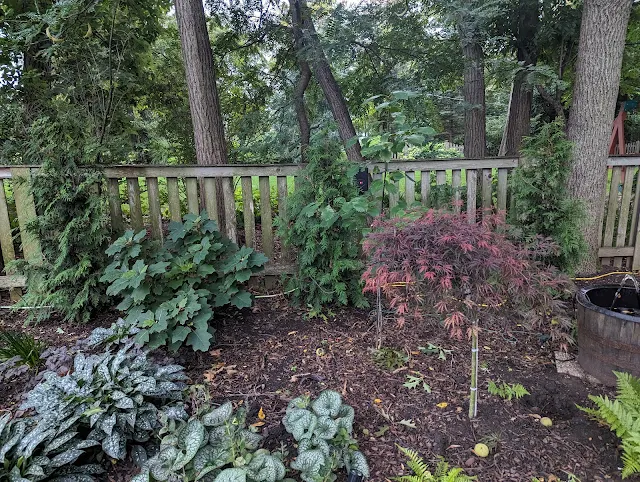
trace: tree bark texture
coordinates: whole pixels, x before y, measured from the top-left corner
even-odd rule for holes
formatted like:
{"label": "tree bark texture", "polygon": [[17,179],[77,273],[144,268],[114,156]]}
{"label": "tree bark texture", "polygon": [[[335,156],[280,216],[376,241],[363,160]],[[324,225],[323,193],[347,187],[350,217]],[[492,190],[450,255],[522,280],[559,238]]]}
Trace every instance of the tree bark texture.
{"label": "tree bark texture", "polygon": [[[207,28],[203,4],[201,0],[175,0],[176,17],[181,43],[194,136],[197,163],[203,165],[227,164],[227,150],[216,80],[215,66]],[[225,225],[224,199],[222,182],[219,178],[216,182],[216,194],[218,210],[218,219],[221,231]],[[203,184],[200,183],[202,193]],[[200,201],[204,201],[203,195]]]}
{"label": "tree bark texture", "polygon": [[220,108],[212,50],[207,30],[203,4],[200,0],[175,0],[175,6],[178,29],[180,36],[188,90],[189,103],[193,126],[197,164],[208,165],[223,164],[227,162],[227,152],[224,134],[224,126]]}
{"label": "tree bark texture", "polygon": [[356,132],[343,94],[333,74],[327,58],[323,50],[307,5],[306,0],[293,0],[295,8],[302,19],[303,35],[303,53],[306,57],[311,69],[321,88],[337,124],[340,137],[344,145],[348,159],[353,162],[363,162],[359,141],[347,148],[348,141],[356,137]]}
{"label": "tree bark texture", "polygon": [[479,42],[473,38],[473,32],[466,32],[462,31],[462,49],[464,60],[464,75],[463,94],[465,106],[464,125],[464,158],[484,158],[486,150],[486,124],[484,62],[484,56],[482,48]]}
{"label": "tree bark texture", "polygon": [[536,38],[539,22],[539,3],[528,0],[520,0],[515,7],[515,24],[513,30],[517,60],[523,68],[515,72],[510,95],[507,119],[499,151],[499,156],[518,156],[522,142],[522,138],[530,134],[530,120],[533,95],[533,86],[527,82],[527,67],[535,65],[538,57],[536,42]]}
{"label": "tree bark texture", "polygon": [[312,73],[304,53],[301,10],[297,8],[295,0],[289,0],[292,22],[292,27],[294,39],[294,45],[300,73],[294,89],[294,102],[300,133],[300,146],[301,162],[307,162],[306,153],[310,143],[310,139],[311,129],[305,102],[304,95],[311,79]]}
{"label": "tree bark texture", "polygon": [[603,213],[603,203],[606,186],[606,173],[608,146],[619,88],[624,47],[628,21],[633,0],[584,0],[573,96],[568,125],[568,137],[574,143],[573,162],[568,185],[571,196],[581,201],[587,215],[583,227],[583,233],[589,251],[577,270],[581,272],[593,272],[597,269],[599,244]]}

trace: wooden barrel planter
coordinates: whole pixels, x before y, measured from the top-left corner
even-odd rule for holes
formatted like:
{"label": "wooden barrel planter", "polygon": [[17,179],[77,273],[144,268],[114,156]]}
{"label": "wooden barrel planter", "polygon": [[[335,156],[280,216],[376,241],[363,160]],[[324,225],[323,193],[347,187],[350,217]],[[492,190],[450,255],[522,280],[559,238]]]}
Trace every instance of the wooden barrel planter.
{"label": "wooden barrel planter", "polygon": [[613,386],[617,383],[613,371],[627,372],[640,377],[640,315],[640,303],[635,289],[625,287],[620,290],[620,296],[616,302],[616,311],[609,310],[620,286],[616,285],[601,285],[581,290],[577,295],[578,344],[579,350],[578,361],[585,371],[607,385]]}

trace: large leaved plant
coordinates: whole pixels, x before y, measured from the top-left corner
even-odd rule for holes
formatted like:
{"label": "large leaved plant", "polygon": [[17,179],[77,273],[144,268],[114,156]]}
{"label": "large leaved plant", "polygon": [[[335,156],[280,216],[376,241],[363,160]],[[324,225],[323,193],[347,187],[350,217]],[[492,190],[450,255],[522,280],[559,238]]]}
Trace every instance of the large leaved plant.
{"label": "large leaved plant", "polygon": [[240,308],[252,306],[251,294],[243,288],[243,284],[255,273],[261,270],[267,259],[264,255],[244,246],[240,248],[219,232],[216,222],[209,219],[204,211],[199,215],[187,214],[182,223],[171,223],[166,241],[162,246],[146,238],[146,232],[128,231],[111,245],[106,253],[114,260],[106,269],[101,280],[110,283],[106,294],[123,298],[117,308],[126,312],[125,322],[139,329],[135,339],[153,349],[165,344],[172,350],[176,350],[185,342],[195,350],[206,351],[209,347],[215,330],[210,325],[215,308],[230,305]]}
{"label": "large leaved plant", "polygon": [[45,372],[44,379],[28,395],[21,409],[35,409],[37,425],[56,422],[82,433],[87,440],[100,444],[104,452],[113,459],[122,459],[126,456],[128,443],[146,443],[161,426],[159,415],[162,410],[173,410],[183,414],[182,404],[185,375],[180,365],[157,365],[149,360],[145,351],[138,350],[130,340],[115,352],[107,351],[103,353],[87,356],[79,352],[75,357],[72,370],[65,377],[53,372]]}
{"label": "large leaved plant", "polygon": [[296,459],[291,464],[291,468],[300,471],[300,476],[304,482],[331,482],[337,479],[335,472],[346,466],[347,473],[354,471],[365,477],[369,478],[369,469],[365,456],[358,449],[357,442],[352,437],[354,417],[354,411],[352,407],[343,403],[340,394],[331,390],[325,390],[313,401],[307,396],[299,397],[289,402],[283,422],[285,427],[298,443],[298,453]]}
{"label": "large leaved plant", "polygon": [[92,464],[72,465],[85,454],[84,450],[99,443],[94,440],[83,440],[75,429],[74,422],[69,419],[59,420],[53,415],[38,419],[28,418],[11,420],[11,414],[5,414],[0,419],[0,477],[2,481],[33,482],[61,478],[57,480],[94,480],[91,476],[104,472],[101,466]]}
{"label": "large leaved plant", "polygon": [[262,437],[246,426],[246,414],[243,408],[235,411],[230,401],[216,408],[205,407],[187,421],[165,415],[159,454],[147,459],[145,454],[141,454],[142,471],[132,482],[169,481],[178,481],[187,482],[199,480],[207,482],[272,482],[283,480],[286,470],[281,458],[260,447]]}

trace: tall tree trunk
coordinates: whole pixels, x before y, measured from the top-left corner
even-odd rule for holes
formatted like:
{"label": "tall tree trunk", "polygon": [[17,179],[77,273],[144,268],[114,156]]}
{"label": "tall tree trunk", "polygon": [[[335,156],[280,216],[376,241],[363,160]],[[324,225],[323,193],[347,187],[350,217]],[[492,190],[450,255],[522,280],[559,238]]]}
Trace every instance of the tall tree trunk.
{"label": "tall tree trunk", "polygon": [[[220,107],[213,56],[207,29],[203,4],[201,0],[175,0],[176,18],[180,37],[187,84],[190,109],[193,126],[196,156],[198,164],[205,165],[225,164],[227,160],[227,151],[224,130],[224,125]],[[221,229],[224,225],[224,203],[222,195],[222,184],[218,181],[217,186],[218,213]]]}
{"label": "tall tree trunk", "polygon": [[539,23],[539,3],[528,0],[520,0],[515,6],[518,17],[514,33],[516,40],[516,49],[517,59],[523,69],[518,71],[514,76],[510,95],[507,119],[499,151],[499,156],[518,156],[523,137],[527,136],[530,131],[530,120],[533,95],[533,86],[527,82],[527,67],[537,64],[537,57],[536,36]]}
{"label": "tall tree trunk", "polygon": [[292,27],[297,60],[300,72],[300,75],[296,83],[294,90],[294,101],[296,113],[300,131],[300,146],[301,162],[306,162],[306,152],[309,146],[311,130],[305,102],[304,95],[312,76],[311,70],[304,54],[304,50],[301,13],[300,9],[296,7],[295,0],[289,0],[290,8],[292,19]]}
{"label": "tall tree trunk", "polygon": [[462,49],[464,60],[464,75],[463,94],[465,106],[464,123],[464,158],[484,158],[486,149],[486,123],[485,94],[484,63],[484,55],[481,45],[474,36],[474,31],[465,30],[464,26],[461,30],[462,44]]}
{"label": "tall tree trunk", "polygon": [[579,267],[580,272],[593,272],[597,269],[599,244],[603,213],[603,202],[605,191],[608,146],[618,93],[627,26],[633,0],[584,0],[573,96],[568,125],[568,137],[574,143],[573,162],[568,185],[571,195],[582,202],[587,215],[582,231],[589,248],[587,255]]}
{"label": "tall tree trunk", "polygon": [[359,141],[350,146],[348,142],[357,135],[342,92],[333,74],[330,66],[322,47],[307,5],[306,0],[290,0],[294,2],[295,15],[299,15],[302,20],[303,38],[303,54],[306,55],[314,75],[318,82],[331,109],[334,119],[337,124],[340,137],[344,145],[348,159],[353,162],[363,162]]}

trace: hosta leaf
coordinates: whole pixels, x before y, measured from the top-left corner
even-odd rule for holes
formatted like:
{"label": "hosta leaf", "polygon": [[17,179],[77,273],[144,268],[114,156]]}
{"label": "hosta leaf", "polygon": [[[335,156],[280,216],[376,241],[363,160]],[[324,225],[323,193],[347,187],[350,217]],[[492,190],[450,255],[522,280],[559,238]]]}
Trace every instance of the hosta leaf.
{"label": "hosta leaf", "polygon": [[54,429],[44,431],[39,429],[39,427],[36,427],[30,432],[25,436],[21,440],[17,448],[17,455],[23,457],[27,458],[31,456],[38,445],[46,439],[51,436],[55,433]]}
{"label": "hosta leaf", "polygon": [[311,406],[314,412],[319,416],[329,416],[333,418],[337,417],[342,405],[342,400],[340,394],[332,390],[325,390],[319,394],[318,398],[311,403]]}
{"label": "hosta leaf", "polygon": [[262,442],[263,437],[259,434],[245,429],[240,432],[240,436],[244,442],[246,449],[251,450],[256,450]]}
{"label": "hosta leaf", "polygon": [[42,453],[46,455],[47,454],[56,450],[66,443],[79,433],[71,431],[64,434],[58,436],[44,447]]}
{"label": "hosta leaf", "polygon": [[14,466],[10,473],[9,472],[8,482],[32,482],[28,479],[23,478],[18,467],[19,466]]}
{"label": "hosta leaf", "polygon": [[10,433],[10,437],[4,444],[0,449],[0,460],[4,460],[5,456],[20,440],[23,436],[26,429],[26,425],[23,421],[19,421],[12,427],[13,429]]}
{"label": "hosta leaf", "polygon": [[43,468],[41,466],[37,465],[31,465],[27,470],[24,475],[30,475],[40,477],[44,479],[46,475]]}
{"label": "hosta leaf", "polygon": [[54,468],[73,463],[79,457],[84,453],[82,450],[76,449],[71,449],[57,455],[50,460],[49,467]]}
{"label": "hosta leaf", "polygon": [[136,466],[142,468],[145,463],[146,463],[148,459],[147,452],[143,446],[139,445],[133,445],[131,449],[130,455],[132,460]]}
{"label": "hosta leaf", "polygon": [[256,452],[248,465],[248,472],[251,479],[266,482],[275,482],[282,479],[284,477],[286,470],[282,462],[265,450]]}
{"label": "hosta leaf", "polygon": [[179,433],[178,436],[178,444],[184,451],[184,456],[181,460],[174,462],[172,470],[177,470],[182,469],[185,465],[191,461],[198,451],[200,447],[205,440],[206,433],[204,425],[198,419],[190,419]]}
{"label": "hosta leaf", "polygon": [[188,415],[186,411],[183,406],[170,406],[162,408],[162,411],[169,420],[184,420],[188,418]]}
{"label": "hosta leaf", "polygon": [[230,468],[222,471],[214,480],[214,482],[246,482],[246,472],[239,468]]}
{"label": "hosta leaf", "polygon": [[116,415],[117,414],[113,413],[109,416],[104,418],[101,423],[99,428],[108,436],[110,436],[116,423]]}
{"label": "hosta leaf", "polygon": [[314,431],[314,435],[322,439],[330,440],[334,438],[338,430],[338,424],[334,420],[327,416],[323,416],[318,418],[318,422],[316,426]]}
{"label": "hosta leaf", "polygon": [[348,472],[354,470],[362,474],[365,478],[369,478],[370,474],[369,471],[369,467],[365,456],[361,452],[357,451],[350,452],[348,457],[346,457],[345,464]]}
{"label": "hosta leaf", "polygon": [[203,425],[211,427],[211,426],[215,427],[219,426],[223,424],[230,419],[233,413],[233,406],[231,402],[227,401],[222,405],[214,409],[203,415],[202,420]]}
{"label": "hosta leaf", "polygon": [[123,409],[133,409],[135,406],[134,402],[131,398],[127,397],[125,397],[117,401],[114,405],[116,408]]}
{"label": "hosta leaf", "polygon": [[323,465],[327,464],[323,453],[318,450],[309,450],[304,452],[299,453],[295,460],[290,463],[291,468],[307,474],[312,477],[318,475]]}
{"label": "hosta leaf", "polygon": [[130,482],[150,482],[150,476],[149,471],[150,470],[147,469],[143,470],[138,474],[133,477],[132,477]]}
{"label": "hosta leaf", "polygon": [[291,433],[296,441],[311,437],[317,424],[317,417],[311,411],[304,409],[293,409],[287,413],[283,419],[283,423],[288,433]]}

